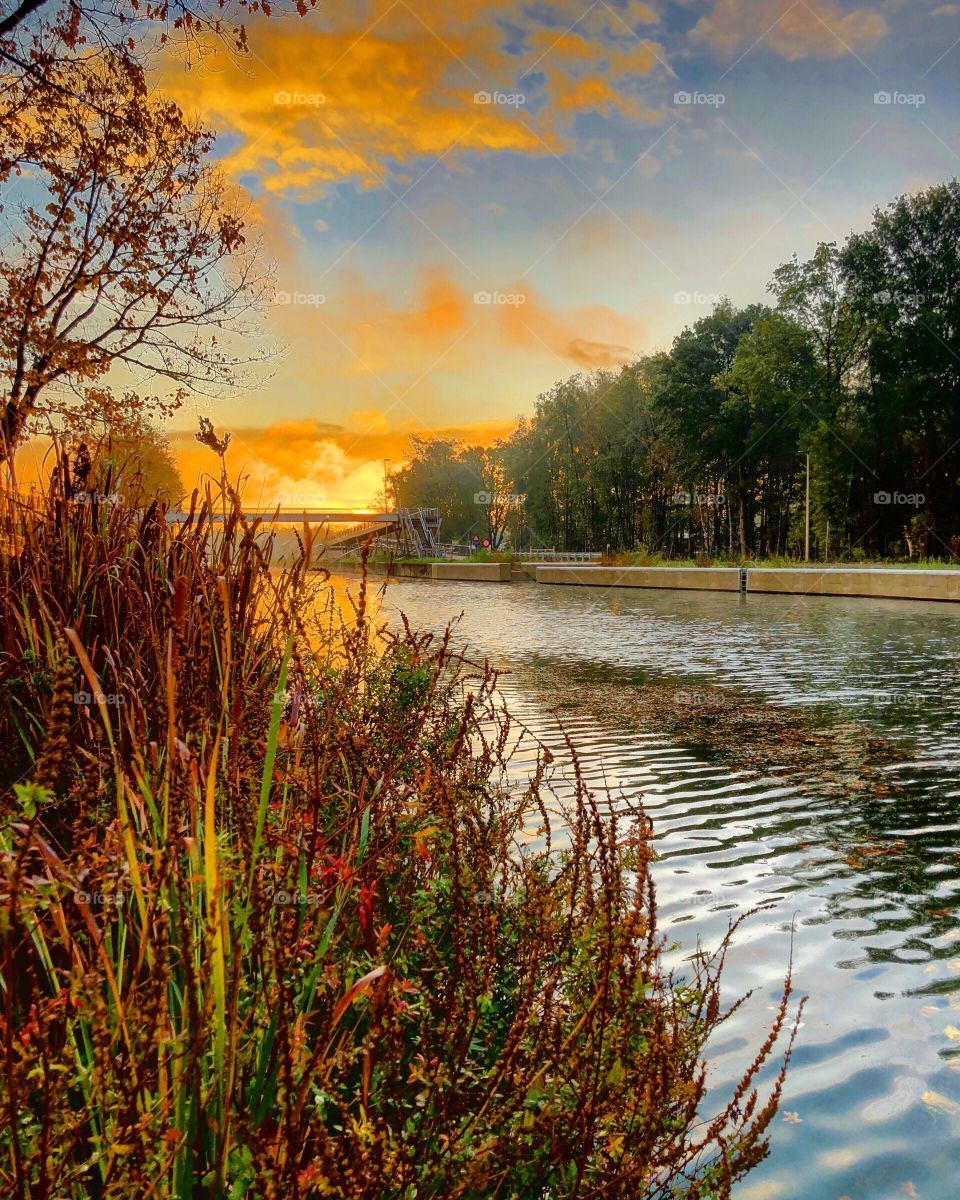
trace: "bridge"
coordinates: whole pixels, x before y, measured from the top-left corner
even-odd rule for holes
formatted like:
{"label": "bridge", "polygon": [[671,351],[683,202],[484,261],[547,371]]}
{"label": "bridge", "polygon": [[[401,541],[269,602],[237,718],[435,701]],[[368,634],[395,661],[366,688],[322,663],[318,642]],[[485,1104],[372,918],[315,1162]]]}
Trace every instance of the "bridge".
{"label": "bridge", "polygon": [[[395,552],[419,557],[435,555],[441,521],[439,510],[434,508],[375,513],[350,509],[298,510],[273,508],[243,510],[244,520],[272,525],[301,525],[305,522],[324,527],[318,541],[328,549],[347,551],[359,547],[371,536]],[[168,512],[166,520],[180,524],[189,519],[189,513]],[[208,519],[220,524],[232,513],[208,513]]]}

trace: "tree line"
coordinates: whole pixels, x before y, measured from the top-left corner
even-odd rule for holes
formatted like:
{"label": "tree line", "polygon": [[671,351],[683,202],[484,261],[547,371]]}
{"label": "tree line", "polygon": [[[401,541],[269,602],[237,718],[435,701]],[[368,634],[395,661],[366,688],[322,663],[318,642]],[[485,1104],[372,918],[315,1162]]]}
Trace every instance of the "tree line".
{"label": "tree line", "polygon": [[768,287],[771,301],[738,308],[726,299],[676,337],[668,351],[647,355],[615,372],[575,375],[538,397],[532,417],[520,419],[511,437],[488,448],[414,438],[407,465],[392,478],[401,504],[440,506],[449,536],[486,536],[494,546],[553,546],[567,550],[647,551],[682,557],[800,556],[804,551],[807,467],[809,462],[812,554],[816,557],[958,557],[960,535],[960,181],[955,179],[877,208],[869,228],[842,243],[821,243],[807,262],[795,256],[776,270]]}

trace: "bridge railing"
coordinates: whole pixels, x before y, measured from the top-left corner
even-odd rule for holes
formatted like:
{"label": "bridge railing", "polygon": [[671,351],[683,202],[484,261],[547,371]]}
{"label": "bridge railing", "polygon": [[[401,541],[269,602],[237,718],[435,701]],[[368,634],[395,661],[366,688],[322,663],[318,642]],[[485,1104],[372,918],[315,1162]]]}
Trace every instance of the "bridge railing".
{"label": "bridge railing", "polygon": [[366,536],[373,533],[379,534],[385,527],[380,523],[374,523],[368,522],[331,530],[319,543],[333,546],[337,544]]}

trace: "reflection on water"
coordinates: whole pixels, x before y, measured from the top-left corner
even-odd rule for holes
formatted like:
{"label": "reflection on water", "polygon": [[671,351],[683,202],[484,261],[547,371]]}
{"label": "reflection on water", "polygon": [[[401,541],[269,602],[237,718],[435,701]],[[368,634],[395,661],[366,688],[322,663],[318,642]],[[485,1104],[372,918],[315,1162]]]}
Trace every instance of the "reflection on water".
{"label": "reflection on water", "polygon": [[[778,997],[792,943],[797,990],[810,996],[769,1159],[739,1187],[737,1200],[891,1200],[914,1195],[924,1200],[955,1200],[960,1184],[960,608],[926,603],[556,587],[395,581],[381,599],[385,620],[405,611],[414,626],[439,629],[462,613],[457,636],[507,672],[501,684],[514,712],[551,746],[561,750],[560,718],[581,751],[588,780],[642,800],[655,825],[659,855],[655,870],[662,921],[679,946],[672,956],[678,965],[698,944],[716,945],[731,916],[761,903],[773,904],[741,929],[726,977],[731,992],[757,988],[755,1000],[726,1027],[712,1059],[717,1085],[732,1076]],[[899,743],[903,756],[887,768],[890,794],[818,786],[832,763],[811,759],[809,769],[767,776],[730,768],[709,751],[624,722],[622,713],[578,705],[577,684],[585,667],[631,682],[644,672],[733,688],[776,705],[807,706],[819,722],[846,722]],[[859,856],[853,848],[865,844],[887,852]]]}

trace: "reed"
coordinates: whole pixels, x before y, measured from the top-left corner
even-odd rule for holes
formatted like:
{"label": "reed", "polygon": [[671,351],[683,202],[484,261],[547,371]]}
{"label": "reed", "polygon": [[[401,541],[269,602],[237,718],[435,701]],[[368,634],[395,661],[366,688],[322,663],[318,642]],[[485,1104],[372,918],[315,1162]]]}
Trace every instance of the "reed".
{"label": "reed", "polygon": [[707,1105],[705,1059],[709,1039],[726,1018],[719,987],[726,944],[693,960],[683,980],[666,973],[650,868],[653,835],[642,811],[624,813],[585,786],[572,745],[561,770],[542,746],[530,777],[518,779],[514,755],[533,741],[499,703],[495,674],[453,652],[449,637],[377,629],[368,612],[365,581],[349,621],[322,619],[324,574],[308,572],[309,530],[302,561],[281,573],[270,570],[269,535],[244,520],[228,480],[195,501],[189,521],[173,529],[161,509],[75,502],[63,466],[40,504],[4,497],[0,562],[0,764],[4,785],[0,935],[0,1189],[15,1198],[338,1198],[721,1197],[765,1155],[794,1034],[788,977],[777,1016],[726,1103]]}

